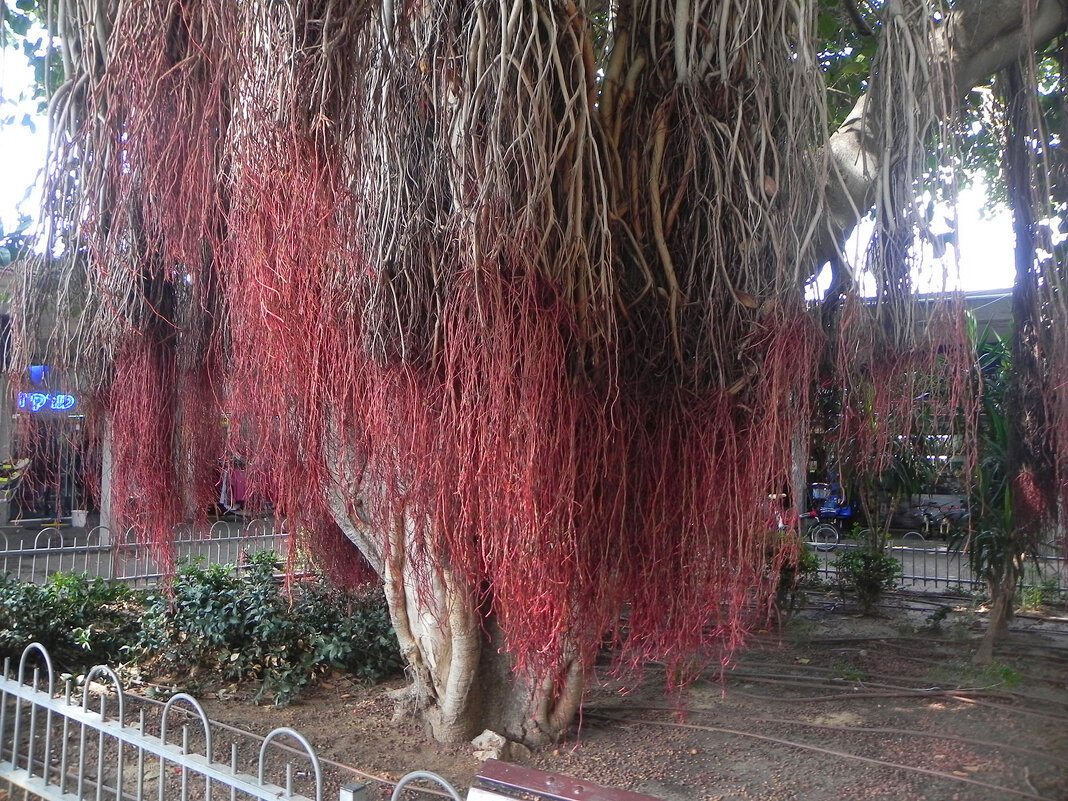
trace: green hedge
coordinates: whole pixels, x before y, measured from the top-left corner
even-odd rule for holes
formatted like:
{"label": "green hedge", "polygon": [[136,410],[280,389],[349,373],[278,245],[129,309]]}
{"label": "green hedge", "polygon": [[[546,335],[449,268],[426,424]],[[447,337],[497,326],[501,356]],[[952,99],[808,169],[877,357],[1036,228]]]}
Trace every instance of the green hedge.
{"label": "green hedge", "polygon": [[46,645],[56,662],[71,670],[97,664],[122,662],[139,665],[143,675],[168,673],[181,685],[200,675],[230,682],[248,682],[257,688],[254,700],[270,700],[278,706],[287,703],[326,668],[341,669],[361,681],[375,682],[401,671],[402,661],[380,588],[341,590],[320,578],[296,582],[288,589],[276,578],[280,565],[274,552],[253,553],[239,570],[231,565],[206,565],[198,561],[183,563],[171,585],[152,592],[134,592],[119,584],[78,574],[56,574],[43,586],[25,584],[6,576],[0,580],[0,654],[15,657],[33,640]]}
{"label": "green hedge", "polygon": [[89,578],[85,573],[56,573],[43,585],[25,583],[6,574],[0,578],[0,657],[9,657],[17,661],[26,646],[35,641],[45,646],[56,663],[69,666],[83,666],[120,661],[125,647],[135,640],[139,626],[140,608],[136,595],[126,587],[100,578]]}

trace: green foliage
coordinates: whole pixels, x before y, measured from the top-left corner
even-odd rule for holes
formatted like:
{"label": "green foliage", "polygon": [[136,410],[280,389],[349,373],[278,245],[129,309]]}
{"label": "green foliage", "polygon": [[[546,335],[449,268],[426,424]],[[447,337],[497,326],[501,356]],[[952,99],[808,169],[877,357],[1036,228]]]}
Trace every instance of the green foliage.
{"label": "green foliage", "polygon": [[1009,528],[1002,527],[978,531],[973,534],[968,551],[969,562],[972,570],[989,584],[997,585],[1013,561],[1018,567],[1023,554],[1018,553],[1016,542]]}
{"label": "green foliage", "polygon": [[18,226],[13,232],[5,232],[2,222],[0,222],[0,268],[6,267],[23,254],[28,246],[30,238],[26,232],[33,221],[28,216],[22,215]]}
{"label": "green foliage", "polygon": [[852,682],[859,682],[864,681],[866,677],[862,668],[850,662],[836,661],[831,667],[833,677]]}
{"label": "green foliage", "polygon": [[980,424],[976,473],[971,500],[972,519],[980,528],[1010,531],[1012,522],[1010,488],[1008,477],[1009,424],[1007,402],[1011,379],[1011,349],[1009,341],[987,331],[976,346],[977,360],[982,383],[982,412]]}
{"label": "green foliage", "polygon": [[255,681],[261,686],[254,700],[270,698],[275,705],[284,705],[313,681],[316,673],[332,665],[366,681],[377,681],[399,670],[402,662],[381,593],[341,591],[321,583],[297,583],[288,595],[275,577],[280,566],[275,554],[269,551],[251,555],[244,570],[234,570],[231,566],[185,563],[180,569],[169,594],[156,593],[147,598],[138,650],[144,659],[157,660],[160,667],[191,675],[203,670],[226,681]]}
{"label": "green foliage", "polygon": [[976,346],[978,365],[982,381],[982,412],[979,431],[978,457],[971,499],[972,519],[977,530],[972,534],[967,552],[971,570],[984,580],[993,592],[1013,570],[1019,576],[1026,544],[1020,542],[1013,525],[1013,503],[1008,471],[1010,428],[1007,403],[1012,379],[1011,347],[1009,341],[987,334]]}
{"label": "green foliage", "polygon": [[1005,664],[996,663],[988,667],[988,673],[993,675],[999,683],[1007,688],[1011,689],[1017,686],[1020,682],[1022,677],[1020,672],[1013,666]]}
{"label": "green foliage", "polygon": [[1024,675],[1013,665],[997,662],[986,665],[976,665],[971,659],[944,663],[932,668],[926,672],[926,678],[934,684],[944,687],[1001,687],[1011,689],[1019,685]]}
{"label": "green foliage", "polygon": [[877,48],[877,38],[873,33],[879,28],[879,2],[854,4],[860,20],[853,20],[840,2],[821,3],[816,32],[819,40],[818,58],[823,69],[828,92],[828,114],[831,130],[842,124],[861,93],[867,89],[873,59]]}
{"label": "green foliage", "polygon": [[901,572],[901,565],[897,560],[880,550],[861,547],[844,552],[835,561],[840,583],[852,590],[861,606],[863,614],[868,615],[873,614],[884,591],[893,589]]}
{"label": "green foliage", "polygon": [[[1002,88],[993,78],[969,92],[963,100],[959,118],[961,177],[965,186],[980,178],[986,192],[988,208],[995,206],[1006,208],[1009,202],[1003,168],[1003,143],[1005,119],[1007,112]],[[1044,155],[1051,167],[1048,178],[1053,201],[1064,202],[1066,189],[1063,183],[1063,170],[1057,170],[1056,163],[1063,160],[1065,143],[1060,132],[1064,130],[1064,106],[1065,76],[1061,75],[1059,45],[1055,39],[1042,51],[1036,52],[1034,66],[1038,85],[1035,97],[1038,112],[1043,122],[1042,130],[1046,137]],[[1036,147],[1043,147],[1036,141]]]}
{"label": "green foliage", "polygon": [[252,680],[260,685],[256,699],[268,697],[277,705],[285,704],[328,666],[340,669],[361,680],[375,682],[399,671],[402,662],[381,591],[369,589],[342,591],[323,582],[299,583],[287,594],[275,576],[280,565],[271,551],[251,555],[244,570],[192,561],[182,566],[169,592],[138,594],[120,584],[75,573],[55,573],[45,585],[26,583],[5,575],[0,578],[0,655],[17,659],[31,641],[43,644],[57,663],[71,670],[128,659],[191,676],[201,672],[230,681]]}
{"label": "green foliage", "polygon": [[1040,572],[1040,567],[1036,566],[1029,580],[1033,582],[1019,588],[1018,593],[1019,606],[1024,609],[1036,610],[1048,605],[1061,605],[1064,600],[1064,594],[1056,577],[1047,576],[1043,577]]}
{"label": "green foliage", "polygon": [[124,586],[98,577],[91,579],[84,573],[56,573],[43,585],[25,583],[6,575],[0,578],[0,656],[18,659],[23,649],[33,641],[45,646],[57,663],[71,668],[88,666],[117,660],[124,646],[134,638],[138,622],[138,612],[132,593]]}
{"label": "green foliage", "polygon": [[[0,48],[18,48],[34,71],[34,83],[23,96],[37,101],[37,113],[42,114],[46,113],[49,97],[63,82],[63,60],[56,42],[46,31],[48,16],[41,0],[16,0],[16,3],[0,3]],[[34,125],[26,117],[22,124]],[[14,120],[4,120],[4,124],[11,124]]]}
{"label": "green foliage", "polygon": [[942,625],[951,612],[950,607],[944,606],[940,606],[933,610],[925,619],[927,629],[933,633],[940,633],[942,630]]}

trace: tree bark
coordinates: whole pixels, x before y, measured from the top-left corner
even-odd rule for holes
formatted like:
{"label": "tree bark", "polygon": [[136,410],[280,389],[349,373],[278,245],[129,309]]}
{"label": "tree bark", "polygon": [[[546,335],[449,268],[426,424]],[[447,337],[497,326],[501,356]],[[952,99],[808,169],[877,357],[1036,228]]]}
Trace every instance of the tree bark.
{"label": "tree bark", "polygon": [[[1029,0],[992,3],[981,0],[958,2],[936,31],[931,46],[932,52],[946,60],[945,74],[952,76],[952,84],[946,88],[948,98],[958,99],[981,81],[1062,34],[1068,24],[1068,3],[1064,0],[1039,0],[1031,11],[1028,21],[1026,10]],[[832,135],[823,156],[827,159],[826,226],[816,233],[813,272],[818,272],[822,264],[839,254],[843,243],[860,218],[872,206],[872,195],[881,164],[880,156],[875,147],[877,127],[880,123],[880,109],[868,109],[869,94],[864,93],[841,125]]]}
{"label": "tree bark", "polygon": [[569,726],[579,708],[585,684],[584,671],[576,659],[564,667],[559,676],[518,676],[488,601],[479,601],[470,585],[450,570],[445,561],[425,536],[415,546],[417,522],[402,510],[387,515],[358,501],[350,504],[335,486],[326,490],[334,516],[345,535],[365,554],[383,580],[386,600],[405,664],[409,686],[392,693],[398,717],[410,716],[424,721],[435,740],[451,743],[467,742],[487,728],[513,741],[534,747],[557,741]]}
{"label": "tree bark", "polygon": [[1018,576],[1017,562],[1010,558],[1006,562],[1000,576],[987,582],[991,602],[987,629],[973,660],[977,665],[989,665],[993,660],[993,648],[1008,632],[1008,625],[1014,614],[1013,604]]}

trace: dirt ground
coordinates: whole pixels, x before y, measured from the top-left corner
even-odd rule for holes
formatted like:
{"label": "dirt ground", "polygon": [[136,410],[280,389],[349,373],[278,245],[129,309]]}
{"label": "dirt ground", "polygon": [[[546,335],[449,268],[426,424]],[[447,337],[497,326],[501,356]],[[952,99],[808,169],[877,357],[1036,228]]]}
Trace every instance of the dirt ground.
{"label": "dirt ground", "polygon": [[[524,760],[531,767],[675,801],[883,799],[945,801],[989,801],[1017,798],[1068,800],[1068,614],[1063,609],[1018,616],[1009,640],[998,649],[996,665],[980,670],[970,662],[983,628],[982,612],[966,599],[900,595],[888,598],[878,618],[863,618],[837,596],[810,594],[806,606],[781,631],[761,633],[722,682],[714,675],[693,685],[682,698],[684,713],[663,691],[663,677],[653,666],[642,685],[625,694],[606,684],[591,689],[578,725],[565,741]],[[429,770],[444,776],[463,793],[479,769],[470,746],[447,747],[434,743],[413,723],[394,723],[385,687],[361,687],[340,676],[329,676],[287,709],[253,707],[237,697],[203,698],[210,718],[261,736],[279,725],[298,730],[313,744],[324,763],[327,801],[338,798],[337,787],[347,782],[368,781],[371,801],[388,797],[392,781],[413,770]]]}

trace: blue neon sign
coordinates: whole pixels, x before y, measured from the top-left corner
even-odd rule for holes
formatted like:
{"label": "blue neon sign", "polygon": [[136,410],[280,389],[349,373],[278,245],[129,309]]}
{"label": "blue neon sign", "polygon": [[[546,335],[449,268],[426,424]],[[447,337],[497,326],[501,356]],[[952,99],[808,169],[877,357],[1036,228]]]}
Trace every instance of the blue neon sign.
{"label": "blue neon sign", "polygon": [[18,405],[19,409],[32,413],[47,412],[61,412],[73,410],[77,403],[75,396],[68,394],[33,392],[20,392],[18,396]]}

